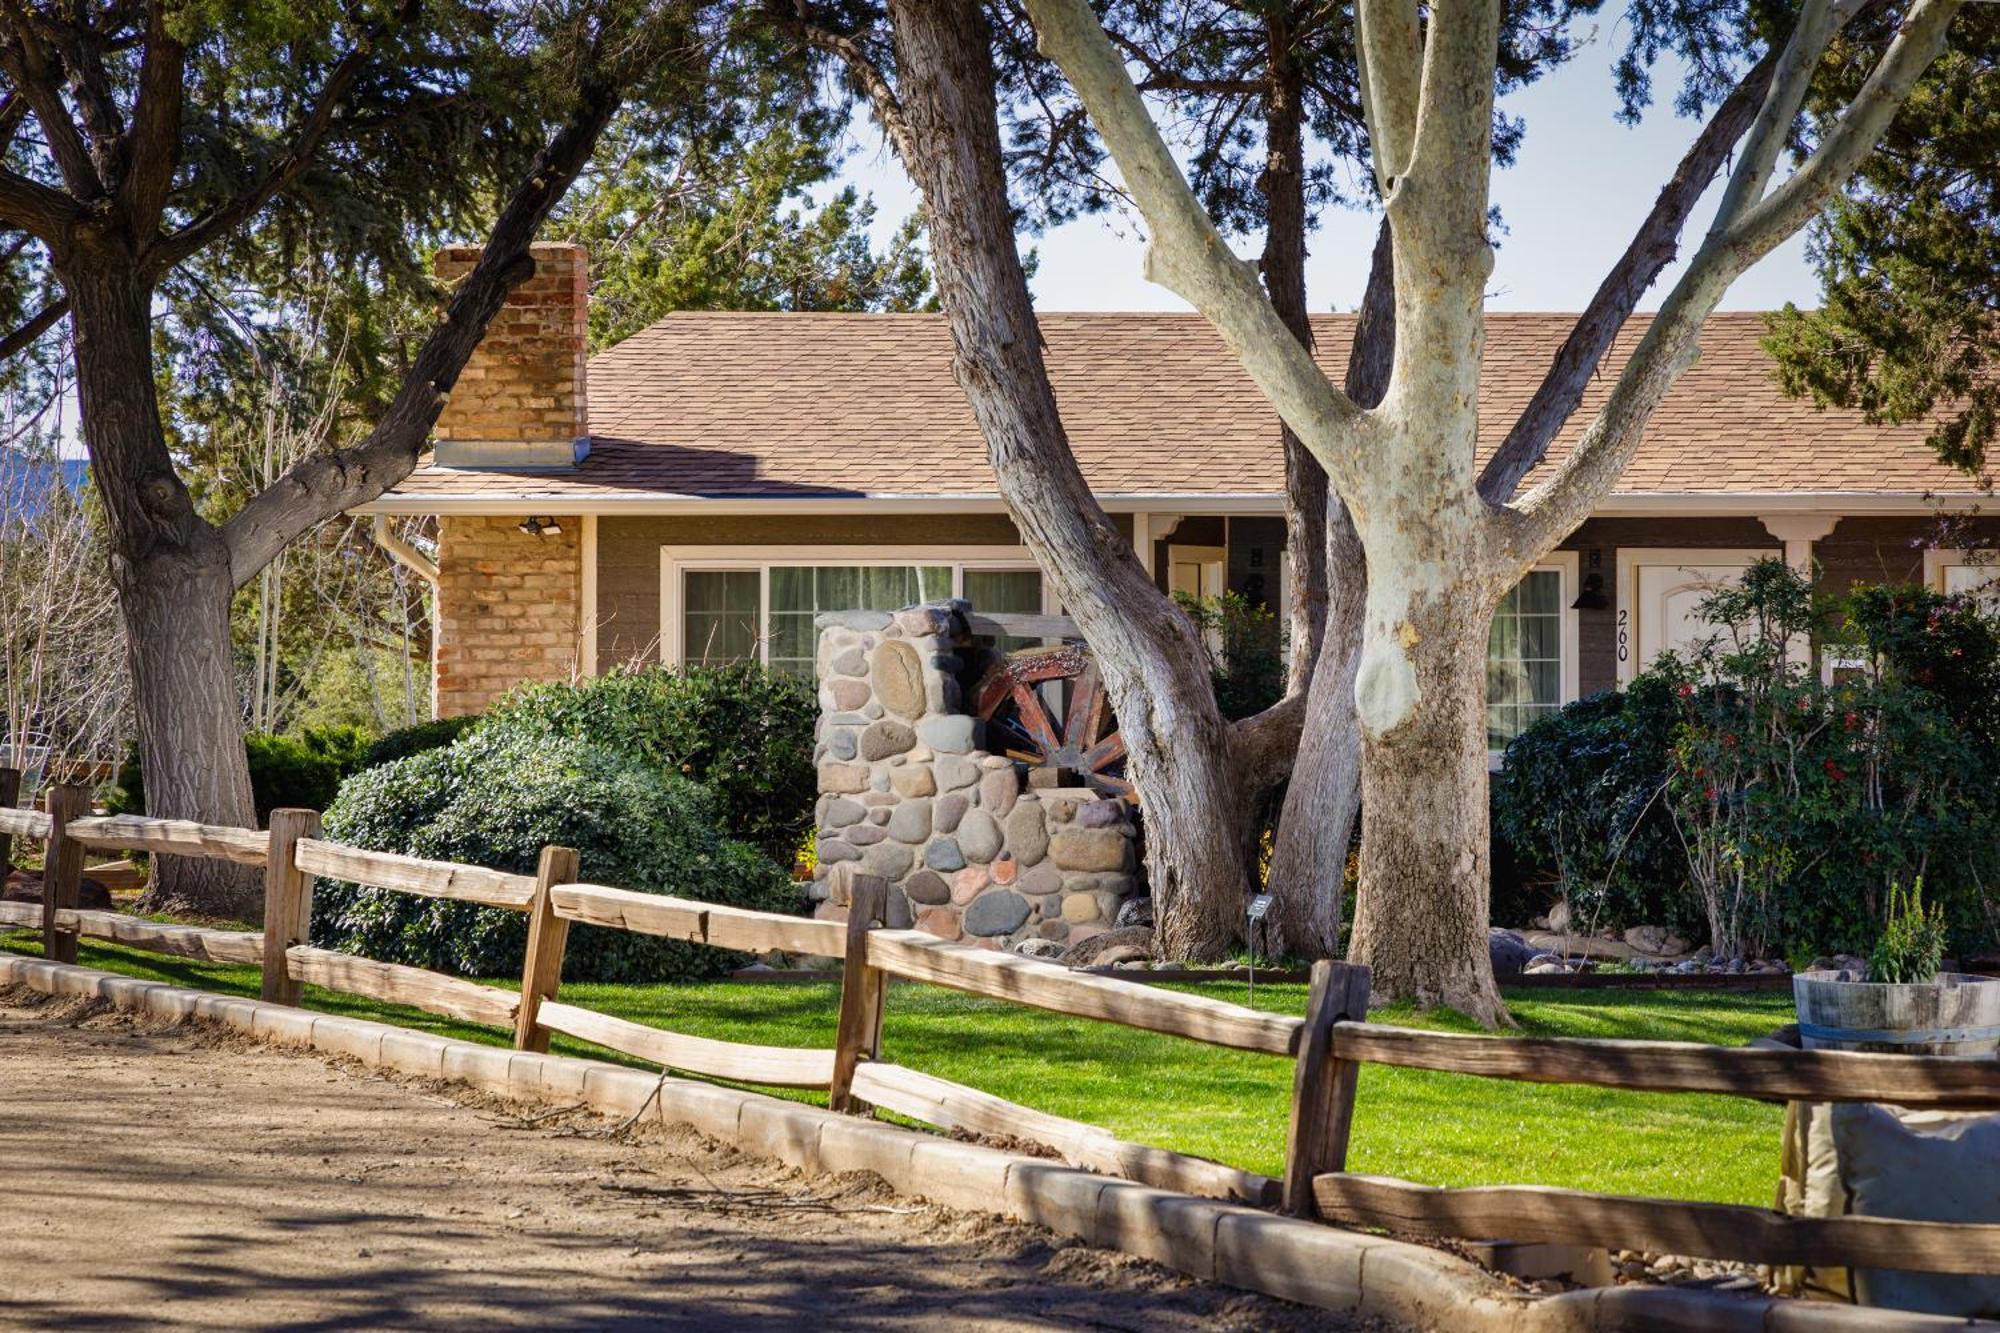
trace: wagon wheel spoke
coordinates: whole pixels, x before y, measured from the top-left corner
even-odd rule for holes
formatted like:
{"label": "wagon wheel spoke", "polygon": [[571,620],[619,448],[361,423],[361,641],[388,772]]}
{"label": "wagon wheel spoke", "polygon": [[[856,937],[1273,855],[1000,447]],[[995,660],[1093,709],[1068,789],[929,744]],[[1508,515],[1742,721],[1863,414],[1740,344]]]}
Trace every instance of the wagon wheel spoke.
{"label": "wagon wheel spoke", "polygon": [[1084,767],[1094,773],[1102,773],[1113,766],[1122,764],[1126,756],[1126,747],[1121,734],[1115,732],[1090,748],[1083,756]]}
{"label": "wagon wheel spoke", "polygon": [[1090,663],[1076,678],[1064,725],[1064,737],[1070,746],[1081,749],[1091,746],[1099,740],[1106,713],[1106,697],[1096,666]]}
{"label": "wagon wheel spoke", "polygon": [[1025,684],[1015,682],[1012,692],[1017,708],[1017,724],[1022,732],[1036,743],[1045,754],[1060,748],[1062,742],[1055,721],[1038,691]]}
{"label": "wagon wheel spoke", "polygon": [[1087,786],[1102,793],[1107,793],[1126,800],[1136,800],[1136,794],[1132,785],[1126,778],[1098,773],[1090,773],[1085,780]]}

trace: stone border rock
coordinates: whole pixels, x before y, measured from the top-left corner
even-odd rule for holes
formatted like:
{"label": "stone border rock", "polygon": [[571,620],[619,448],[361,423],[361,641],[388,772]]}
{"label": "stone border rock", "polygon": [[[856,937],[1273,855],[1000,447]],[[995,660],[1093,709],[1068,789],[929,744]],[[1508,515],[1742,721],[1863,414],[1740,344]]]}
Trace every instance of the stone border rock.
{"label": "stone border rock", "polygon": [[1966,1328],[1967,1321],[1818,1303],[1644,1287],[1608,1288],[1537,1298],[1512,1291],[1470,1262],[1426,1247],[1151,1188],[1034,1158],[954,1141],[751,1092],[570,1057],[542,1055],[436,1037],[397,1026],[226,996],[25,957],[0,955],[0,984],[22,984],[48,994],[89,997],[157,1017],[218,1023],[272,1043],[308,1047],[410,1075],[457,1081],[522,1100],[587,1104],[603,1114],[678,1124],[811,1174],[870,1170],[899,1192],[963,1211],[995,1212],[1103,1247],[1147,1258],[1192,1276],[1321,1308],[1468,1333],[1581,1333],[1587,1330],[1698,1329],[1729,1333]]}

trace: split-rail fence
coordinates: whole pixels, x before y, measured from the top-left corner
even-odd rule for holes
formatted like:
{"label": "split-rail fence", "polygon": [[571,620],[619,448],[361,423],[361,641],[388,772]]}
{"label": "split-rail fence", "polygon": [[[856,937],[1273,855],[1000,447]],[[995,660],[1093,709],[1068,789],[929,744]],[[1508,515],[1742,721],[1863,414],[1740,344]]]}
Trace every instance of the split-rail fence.
{"label": "split-rail fence", "polygon": [[[844,923],[761,912],[579,882],[576,852],[548,846],[533,876],[365,850],[322,840],[317,812],[276,810],[266,831],[90,813],[84,788],[53,786],[42,811],[14,808],[14,776],[0,769],[0,874],[17,836],[45,842],[43,903],[0,903],[0,925],[40,929],[47,958],[74,963],[80,936],[199,959],[261,965],[263,999],[297,1006],[309,984],[510,1030],[517,1048],[544,1052],[554,1032],[682,1073],[752,1084],[824,1090],[833,1109],[864,1115],[877,1108],[943,1129],[1035,1143],[1074,1165],[1169,1190],[1248,1203],[1342,1224],[1424,1235],[1626,1248],[1775,1265],[1858,1266],[1955,1273],[2000,1273],[2000,1226],[1861,1217],[1803,1218],[1757,1208],[1518,1185],[1446,1189],[1345,1170],[1360,1066],[1371,1063],[1498,1079],[1654,1092],[1723,1094],[1768,1101],[1883,1102],[1922,1108],[2000,1107],[2000,1062],[1672,1042],[1447,1034],[1367,1022],[1368,969],[1325,961],[1314,966],[1303,1019],[882,926],[887,882],[839,866],[834,897],[849,909]],[[882,1026],[892,977],[1292,1061],[1286,1166],[1282,1180],[1136,1142],[883,1059]],[[573,921],[747,952],[780,951],[841,961],[837,1038],[832,1050],[761,1045],[684,1035],[567,1003],[558,997],[567,932]],[[527,913],[529,929],[520,991],[313,947],[307,941],[312,887],[319,877]],[[173,925],[75,906],[85,848],[226,859],[264,868],[266,899],[261,933]]]}

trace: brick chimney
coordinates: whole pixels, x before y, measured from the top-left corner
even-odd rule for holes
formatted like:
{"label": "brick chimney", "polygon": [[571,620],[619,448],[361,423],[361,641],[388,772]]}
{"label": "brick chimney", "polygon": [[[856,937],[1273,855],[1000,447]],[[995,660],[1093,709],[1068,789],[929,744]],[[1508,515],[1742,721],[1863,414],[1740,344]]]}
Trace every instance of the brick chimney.
{"label": "brick chimney", "polygon": [[[571,467],[588,452],[586,393],[588,263],[585,248],[574,244],[538,243],[531,247],[536,273],[512,291],[458,379],[435,429],[435,461],[444,467],[509,469]],[[471,272],[481,253],[479,246],[450,246],[439,250],[435,263],[438,278],[448,285]]]}

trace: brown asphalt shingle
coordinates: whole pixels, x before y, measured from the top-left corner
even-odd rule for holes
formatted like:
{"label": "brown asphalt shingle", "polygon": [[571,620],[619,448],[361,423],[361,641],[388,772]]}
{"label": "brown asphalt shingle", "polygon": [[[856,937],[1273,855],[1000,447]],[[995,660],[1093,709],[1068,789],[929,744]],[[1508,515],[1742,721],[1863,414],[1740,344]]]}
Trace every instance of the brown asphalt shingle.
{"label": "brown asphalt shingle", "polygon": [[[588,393],[593,452],[574,473],[524,475],[422,468],[395,490],[398,496],[472,497],[535,493],[554,501],[623,492],[725,499],[994,494],[983,441],[951,372],[951,337],[940,315],[686,313],[672,315],[590,361]],[[1176,314],[1047,313],[1039,317],[1052,378],[1077,460],[1099,495],[1272,494],[1282,489],[1282,461],[1272,412],[1204,319]],[[1763,315],[1749,312],[1715,315],[1703,333],[1703,355],[1663,402],[1617,492],[1964,492],[1973,484],[1933,459],[1923,425],[1871,426],[1853,412],[1825,411],[1780,392],[1762,348]],[[1566,314],[1489,314],[1481,409],[1483,449],[1493,448],[1526,402],[1575,318]],[[1553,456],[1561,454],[1593,412],[1647,321],[1631,320]],[[1315,318],[1319,359],[1337,374],[1344,362],[1352,317]]]}

